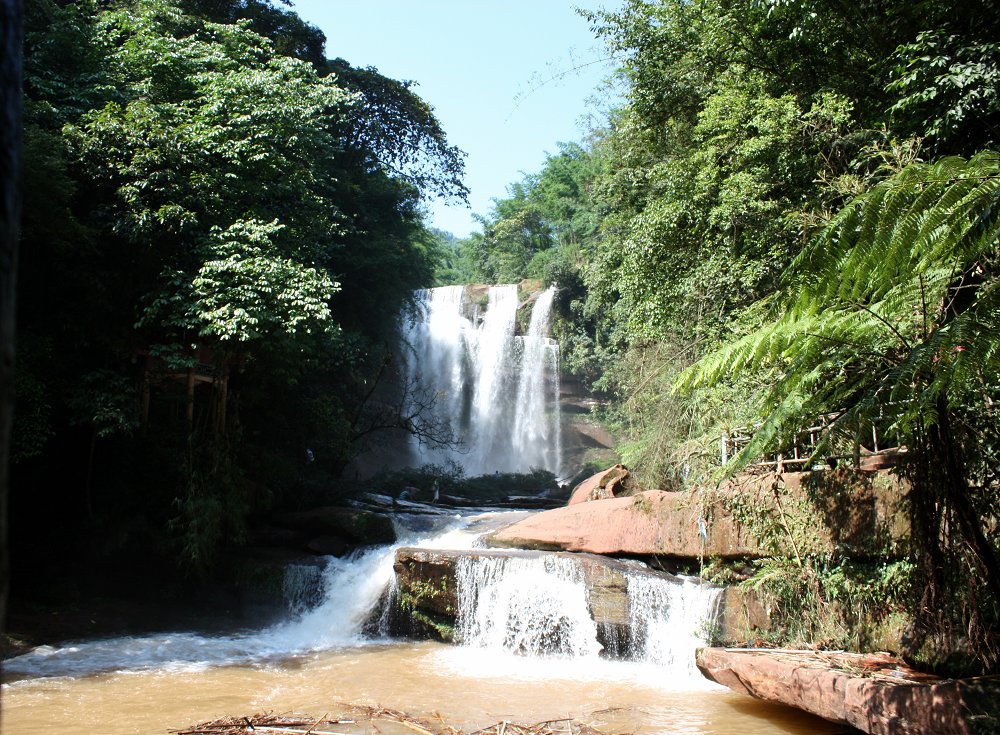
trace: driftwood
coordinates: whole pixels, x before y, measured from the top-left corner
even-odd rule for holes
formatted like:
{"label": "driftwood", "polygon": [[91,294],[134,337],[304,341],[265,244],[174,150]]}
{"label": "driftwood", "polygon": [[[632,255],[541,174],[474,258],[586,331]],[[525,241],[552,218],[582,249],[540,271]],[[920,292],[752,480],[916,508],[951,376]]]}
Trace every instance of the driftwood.
{"label": "driftwood", "polygon": [[471,735],[603,735],[600,731],[584,723],[567,718],[565,719],[549,720],[529,725],[506,721],[502,721],[489,727],[474,731]]}
{"label": "driftwood", "polygon": [[[241,735],[255,733],[310,735],[350,735],[349,733],[337,732],[325,728],[345,724],[354,724],[353,721],[319,719],[293,715],[274,715],[270,713],[262,713],[247,717],[228,717],[187,727],[169,731],[178,735]],[[324,729],[318,729],[321,725]]]}
{"label": "driftwood", "polygon": [[[264,735],[358,735],[346,730],[350,728],[330,729],[345,725],[366,725],[379,732],[377,720],[396,722],[419,735],[465,735],[462,731],[445,723],[438,714],[436,721],[415,717],[401,711],[365,705],[343,704],[342,709],[353,719],[329,719],[325,716],[317,718],[299,714],[282,714],[262,713],[251,716],[229,717],[169,731],[175,735],[253,735],[257,733]],[[528,724],[518,723],[504,720],[490,726],[473,731],[467,735],[604,735],[590,725],[568,718],[563,718]]]}

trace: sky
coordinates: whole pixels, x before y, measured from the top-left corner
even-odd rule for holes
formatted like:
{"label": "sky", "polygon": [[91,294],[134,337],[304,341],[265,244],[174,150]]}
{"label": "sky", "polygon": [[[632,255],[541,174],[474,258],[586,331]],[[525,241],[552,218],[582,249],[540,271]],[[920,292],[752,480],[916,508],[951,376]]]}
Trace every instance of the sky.
{"label": "sky", "polygon": [[462,237],[479,228],[472,214],[488,215],[494,198],[505,198],[508,185],[542,169],[546,154],[558,154],[558,143],[584,141],[591,120],[617,98],[604,84],[615,67],[603,47],[573,8],[616,10],[624,0],[406,0],[293,0],[295,13],[322,30],[327,38],[327,57],[341,57],[356,67],[373,67],[390,78],[417,82],[415,92],[433,107],[450,143],[467,152],[465,185],[470,189],[470,208],[430,201],[430,225]]}

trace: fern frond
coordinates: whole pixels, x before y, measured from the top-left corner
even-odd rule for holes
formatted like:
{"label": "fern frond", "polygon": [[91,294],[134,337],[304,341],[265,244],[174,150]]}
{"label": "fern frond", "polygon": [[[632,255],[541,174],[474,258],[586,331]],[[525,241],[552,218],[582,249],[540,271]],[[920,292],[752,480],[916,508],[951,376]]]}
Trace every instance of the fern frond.
{"label": "fern frond", "polygon": [[[976,263],[996,258],[1000,233],[1000,157],[991,151],[969,159],[947,158],[932,164],[914,164],[847,204],[797,257],[785,275],[785,306],[780,316],[755,333],[723,346],[682,373],[673,387],[675,391],[715,384],[733,374],[752,374],[766,370],[778,376],[762,393],[760,427],[727,469],[733,473],[783,440],[817,414],[838,410],[841,427],[859,426],[883,419],[904,433],[936,423],[940,396],[964,396],[972,383],[992,374],[995,383],[1000,355],[1000,289],[997,279]],[[962,298],[960,310],[953,307],[959,288],[975,288],[974,299]],[[880,418],[887,403],[895,407],[892,419]]]}

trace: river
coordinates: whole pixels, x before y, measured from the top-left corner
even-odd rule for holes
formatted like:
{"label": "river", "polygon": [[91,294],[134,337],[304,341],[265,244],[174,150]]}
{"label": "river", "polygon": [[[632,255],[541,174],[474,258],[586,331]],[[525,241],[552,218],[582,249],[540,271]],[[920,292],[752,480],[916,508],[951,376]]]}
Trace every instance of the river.
{"label": "river", "polygon": [[[342,703],[377,705],[421,716],[440,716],[446,722],[467,732],[505,719],[525,723],[570,717],[583,720],[608,733],[737,733],[741,735],[840,732],[841,728],[792,709],[765,704],[705,681],[696,673],[676,673],[649,661],[615,661],[592,654],[584,657],[517,655],[501,648],[396,640],[360,632],[392,574],[392,548],[381,548],[344,560],[331,559],[323,577],[309,582],[322,592],[312,605],[297,604],[283,624],[225,635],[178,633],[88,641],[42,648],[4,663],[2,734],[7,735],[114,735],[159,733],[230,715],[250,715],[262,711],[307,713],[317,717],[341,711]],[[500,516],[450,518],[433,531],[402,530],[403,543],[440,548],[468,548]]]}

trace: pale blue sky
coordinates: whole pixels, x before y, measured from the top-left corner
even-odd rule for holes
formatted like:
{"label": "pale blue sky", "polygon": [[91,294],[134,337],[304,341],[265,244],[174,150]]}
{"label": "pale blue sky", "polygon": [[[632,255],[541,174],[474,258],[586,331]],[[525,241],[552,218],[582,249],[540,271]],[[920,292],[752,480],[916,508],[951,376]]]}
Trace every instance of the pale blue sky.
{"label": "pale blue sky", "polygon": [[[327,56],[343,58],[355,66],[374,66],[387,77],[417,81],[416,92],[433,107],[451,143],[465,151],[471,209],[432,202],[430,224],[463,237],[478,228],[471,213],[487,214],[493,198],[504,197],[509,184],[541,169],[546,153],[558,153],[557,142],[578,142],[586,136],[585,116],[607,104],[613,94],[599,88],[614,68],[583,18],[575,13],[574,7],[618,9],[622,0],[514,0],[485,2],[480,0],[294,0],[294,11],[327,34]],[[587,101],[597,97],[597,107]]]}

